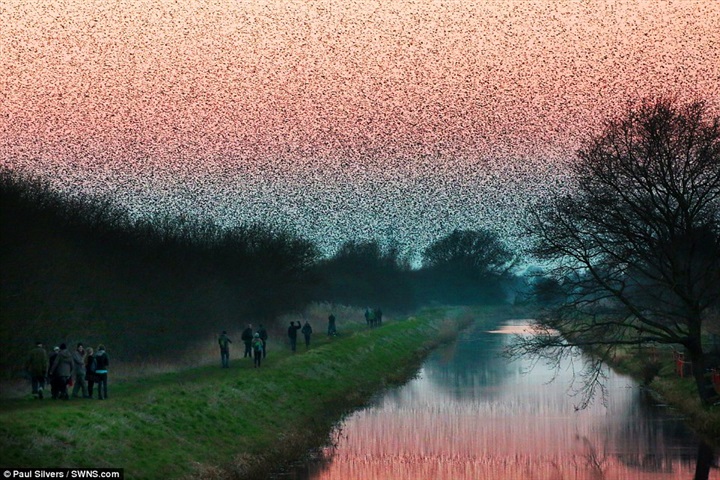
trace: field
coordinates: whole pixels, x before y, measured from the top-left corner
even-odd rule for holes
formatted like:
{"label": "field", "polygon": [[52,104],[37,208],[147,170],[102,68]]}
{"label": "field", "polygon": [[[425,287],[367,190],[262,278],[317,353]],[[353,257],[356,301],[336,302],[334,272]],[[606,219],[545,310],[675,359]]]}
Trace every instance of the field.
{"label": "field", "polygon": [[432,347],[455,337],[460,327],[472,320],[472,315],[462,310],[433,309],[422,311],[414,317],[391,319],[380,327],[369,329],[358,321],[338,324],[341,335],[329,339],[318,325],[309,350],[300,339],[296,355],[279,341],[260,368],[254,368],[250,359],[237,358],[240,347],[235,342],[229,370],[215,364],[113,380],[111,368],[109,400],[31,400],[27,397],[1,400],[0,420],[0,465],[22,467],[124,467],[126,478],[213,478],[224,477],[249,478],[260,477],[327,441],[332,427],[345,413],[366,403],[375,394],[387,386],[405,381]]}

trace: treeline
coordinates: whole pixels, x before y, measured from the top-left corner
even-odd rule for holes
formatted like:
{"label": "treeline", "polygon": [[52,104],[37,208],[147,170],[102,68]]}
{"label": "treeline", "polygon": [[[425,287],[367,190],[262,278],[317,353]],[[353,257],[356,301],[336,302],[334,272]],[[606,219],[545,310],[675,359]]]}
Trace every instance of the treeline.
{"label": "treeline", "polygon": [[[133,218],[110,198],[59,194],[46,182],[6,171],[0,172],[0,322],[0,340],[6,347],[0,351],[0,369],[5,377],[17,372],[33,340],[74,342],[81,337],[86,343],[112,343],[125,360],[171,356],[193,341],[222,329],[238,327],[249,320],[272,326],[278,315],[300,310],[314,301],[361,306],[381,307],[386,311],[406,312],[427,303],[463,303],[498,302],[504,299],[503,287],[513,255],[489,232],[453,232],[455,244],[442,247],[450,253],[443,261],[426,249],[422,268],[414,268],[395,246],[383,246],[378,241],[345,243],[331,258],[321,256],[315,244],[287,229],[263,225],[245,225],[224,229],[210,222],[183,217]],[[468,259],[478,256],[478,246],[495,253],[484,266]],[[462,244],[474,235],[477,244]]]}

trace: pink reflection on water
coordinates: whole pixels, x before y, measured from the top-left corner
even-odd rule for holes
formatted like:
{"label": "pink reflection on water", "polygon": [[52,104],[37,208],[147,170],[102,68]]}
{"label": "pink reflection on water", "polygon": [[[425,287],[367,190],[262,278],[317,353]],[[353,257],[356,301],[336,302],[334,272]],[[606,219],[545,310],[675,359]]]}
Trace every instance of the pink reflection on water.
{"label": "pink reflection on water", "polygon": [[443,458],[414,456],[385,458],[359,458],[349,462],[342,462],[314,479],[385,479],[390,480],[413,479],[506,479],[559,480],[563,479],[590,480],[636,480],[691,479],[693,474],[692,470],[677,462],[665,466],[667,473],[630,469],[625,465],[612,459],[597,464],[594,459],[571,459],[558,457],[539,460],[518,455],[506,458],[479,458],[461,459],[451,456]]}
{"label": "pink reflection on water", "polygon": [[[573,375],[566,369],[551,383],[554,372],[538,365],[530,374],[524,374],[531,362],[511,362],[492,354],[486,361],[487,368],[500,371],[501,381],[488,380],[487,373],[476,367],[461,382],[454,381],[456,372],[443,372],[443,365],[428,364],[422,371],[420,377],[395,392],[390,392],[375,406],[352,415],[343,425],[335,447],[326,449],[327,463],[311,467],[311,478],[316,480],[347,479],[535,479],[539,480],[690,479],[694,476],[696,445],[684,445],[659,426],[657,420],[648,419],[637,399],[637,390],[629,379],[610,373],[608,386],[610,394],[605,407],[598,401],[585,410],[576,411],[573,405],[579,401],[567,393]],[[523,321],[496,330],[501,333],[524,333],[527,326]],[[512,335],[494,335],[486,331],[484,335],[502,339],[496,346],[508,342]],[[712,471],[710,479],[717,479],[717,471]],[[491,348],[480,342],[478,349]]]}
{"label": "pink reflection on water", "polygon": [[518,324],[507,325],[503,325],[500,329],[487,331],[488,333],[503,334],[511,334],[509,335],[518,334],[523,335],[528,334],[532,334],[534,329],[528,324],[532,321],[528,319],[529,320],[520,320]]}

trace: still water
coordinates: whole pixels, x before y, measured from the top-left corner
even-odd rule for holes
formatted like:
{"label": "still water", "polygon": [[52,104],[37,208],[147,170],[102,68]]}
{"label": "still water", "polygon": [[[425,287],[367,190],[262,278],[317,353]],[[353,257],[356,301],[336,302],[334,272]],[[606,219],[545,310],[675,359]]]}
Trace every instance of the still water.
{"label": "still water", "polygon": [[[385,480],[454,479],[612,480],[616,479],[655,480],[694,478],[700,442],[668,408],[652,405],[632,380],[609,372],[607,402],[597,401],[584,411],[575,409],[581,398],[571,395],[572,372],[569,363],[556,377],[554,370],[540,364],[532,368],[529,360],[509,361],[500,354],[524,320],[511,320],[491,328],[471,328],[453,345],[435,352],[424,364],[416,378],[402,387],[386,392],[369,407],[350,415],[335,432],[335,445],[324,449],[316,460],[297,468],[290,476],[295,479],[324,480],[380,479]],[[712,469],[709,479],[720,480],[718,469]]]}

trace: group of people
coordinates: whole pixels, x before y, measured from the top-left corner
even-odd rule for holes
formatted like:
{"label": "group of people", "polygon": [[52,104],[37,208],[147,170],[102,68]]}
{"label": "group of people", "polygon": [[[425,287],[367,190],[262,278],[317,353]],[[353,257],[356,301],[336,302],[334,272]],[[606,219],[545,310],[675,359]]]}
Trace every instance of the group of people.
{"label": "group of people", "polygon": [[291,351],[296,353],[297,339],[297,333],[299,329],[303,335],[305,340],[305,344],[306,348],[309,348],[310,344],[311,335],[313,331],[311,326],[307,320],[303,326],[299,321],[296,325],[294,321],[291,321],[287,332],[290,343]]}
{"label": "group of people", "polygon": [[[96,350],[90,347],[85,349],[83,343],[78,343],[74,352],[70,352],[65,343],[55,346],[49,356],[42,342],[38,341],[27,357],[26,368],[31,378],[32,394],[42,400],[45,395],[45,387],[49,382],[52,399],[84,398],[92,399],[96,384],[98,400],[108,399],[107,386],[109,360],[105,347],[101,343]],[[251,323],[240,335],[245,347],[244,358],[252,357],[255,368],[261,367],[262,359],[266,358],[268,333],[262,323],[255,332]],[[299,322],[291,321],[287,332],[292,352],[296,352],[298,331],[303,334],[306,348],[309,348],[313,331],[308,321],[303,325]],[[220,348],[222,368],[229,368],[229,351],[232,341],[224,330],[217,339]],[[364,312],[368,326],[379,326],[382,321],[382,312],[378,309],[368,309]],[[336,317],[331,313],[328,318],[327,336],[337,336]],[[72,394],[67,390],[72,386]]]}
{"label": "group of people", "polygon": [[[268,335],[267,331],[261,323],[257,331],[253,332],[253,328],[252,324],[248,324],[247,328],[242,331],[241,338],[245,347],[244,354],[244,358],[251,357],[255,368],[261,367],[261,360],[267,356],[267,343]],[[220,348],[222,368],[229,368],[229,347],[232,342],[228,336],[226,331],[223,331],[218,338],[218,343]]]}
{"label": "group of people", "polygon": [[367,307],[364,315],[366,320],[367,326],[370,327],[376,327],[382,325],[382,316],[383,314],[380,308],[371,309],[370,307]]}
{"label": "group of people", "polygon": [[[268,333],[264,326],[260,324],[257,331],[253,331],[252,323],[245,328],[240,336],[245,348],[243,358],[251,357],[256,368],[261,366],[262,359],[266,358]],[[291,351],[296,352],[297,346],[298,330],[303,335],[306,348],[309,348],[313,331],[312,327],[307,320],[303,326],[300,322],[291,321],[287,331],[287,335],[289,340]],[[230,346],[232,342],[225,330],[218,337],[218,344],[220,349],[221,363],[222,368],[229,368]],[[327,332],[328,336],[337,336],[336,321],[336,317],[331,313],[328,318],[328,328]]]}
{"label": "group of people", "polygon": [[[42,342],[37,341],[35,347],[30,351],[26,364],[26,368],[31,377],[32,393],[37,399],[44,399],[46,382],[50,384],[52,399],[61,399],[78,398],[81,394],[83,398],[92,399],[96,383],[98,398],[102,400],[107,398],[107,382],[109,362],[108,356],[103,345],[99,345],[96,352],[92,347],[85,349],[82,343],[78,343],[74,352],[70,352],[65,343],[55,346],[49,356]],[[73,386],[72,395],[68,391],[69,386]]]}

